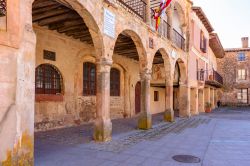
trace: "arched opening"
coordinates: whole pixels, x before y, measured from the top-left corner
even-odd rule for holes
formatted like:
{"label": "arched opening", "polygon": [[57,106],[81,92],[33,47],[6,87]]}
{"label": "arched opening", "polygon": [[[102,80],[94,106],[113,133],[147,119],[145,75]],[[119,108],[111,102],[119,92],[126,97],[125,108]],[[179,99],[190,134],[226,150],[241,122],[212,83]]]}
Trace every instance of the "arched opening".
{"label": "arched opening", "polygon": [[174,76],[173,83],[173,106],[174,114],[177,118],[179,115],[179,102],[180,102],[179,100],[180,96],[179,89],[180,83],[179,85],[180,81],[180,68],[178,63],[176,63],[175,66]]}
{"label": "arched opening", "polygon": [[[46,144],[46,138],[40,135],[41,131],[51,132],[48,130],[63,129],[67,127],[76,126],[89,123],[88,131],[81,135],[84,141],[89,141],[92,137],[92,124],[96,118],[96,89],[97,85],[95,59],[100,57],[103,52],[102,37],[94,18],[84,6],[84,2],[61,0],[34,0],[32,7],[32,15],[33,29],[36,35],[36,66],[43,64],[50,64],[60,69],[60,74],[63,75],[63,84],[58,85],[61,78],[55,71],[53,67],[39,66],[36,72],[37,75],[44,74],[44,82],[41,90],[41,76],[36,78],[36,92],[49,91],[43,98],[38,98],[38,94],[36,94],[35,109],[35,144],[45,141]],[[67,131],[72,135],[72,139],[79,137],[79,132],[73,129]],[[88,62],[84,61],[84,57],[92,56],[94,60]],[[47,90],[46,87],[54,87],[54,88]]]}
{"label": "arched opening", "polygon": [[185,15],[183,10],[181,6],[181,5],[176,2],[174,5],[173,12],[172,24],[173,30],[173,41],[180,49],[185,50],[185,35],[184,28],[183,28],[185,25]]}
{"label": "arched opening", "polygon": [[187,73],[185,64],[183,60],[179,59],[176,61],[175,68],[173,82],[173,105],[174,115],[177,117],[183,117],[190,116],[189,103],[190,92],[188,87],[187,86]]}
{"label": "arched opening", "polygon": [[[130,30],[126,30],[121,33],[118,36],[115,43],[114,50],[112,58],[114,64],[119,64],[120,67],[124,69],[121,74],[121,83],[117,84],[114,79],[111,79],[111,88],[111,92],[115,90],[117,91],[118,87],[113,89],[113,85],[120,85],[120,90],[121,94],[118,96],[111,95],[110,101],[111,99],[110,111],[113,127],[113,136],[117,133],[125,132],[129,129],[137,129],[137,124],[138,116],[141,111],[141,90],[140,71],[142,71],[145,65],[145,57],[144,59],[145,51],[142,42],[138,35],[134,32]],[[124,119],[122,123],[120,123],[120,119]],[[111,76],[113,75],[111,68]],[[118,127],[124,125],[124,127]]]}
{"label": "arched opening", "polygon": [[164,59],[162,53],[166,54],[164,50],[159,49],[155,54],[154,57],[152,67],[152,77],[150,87],[150,95],[151,96],[150,110],[152,114],[155,114],[153,122],[156,123],[160,120],[162,120],[163,119],[161,114],[165,112],[166,110],[166,82],[169,76],[167,73],[167,71],[166,67],[170,67]]}

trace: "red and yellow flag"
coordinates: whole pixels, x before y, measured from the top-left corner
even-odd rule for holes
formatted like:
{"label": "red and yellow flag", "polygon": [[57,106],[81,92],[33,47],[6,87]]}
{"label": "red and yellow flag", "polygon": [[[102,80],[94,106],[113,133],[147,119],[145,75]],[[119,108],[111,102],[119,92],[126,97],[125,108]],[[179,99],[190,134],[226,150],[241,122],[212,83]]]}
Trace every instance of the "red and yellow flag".
{"label": "red and yellow flag", "polygon": [[168,7],[172,0],[169,0],[165,1],[167,0],[162,0],[159,7],[158,8],[154,10],[154,17],[156,24],[156,31],[157,31],[161,21],[161,17],[163,13],[165,13],[166,8]]}

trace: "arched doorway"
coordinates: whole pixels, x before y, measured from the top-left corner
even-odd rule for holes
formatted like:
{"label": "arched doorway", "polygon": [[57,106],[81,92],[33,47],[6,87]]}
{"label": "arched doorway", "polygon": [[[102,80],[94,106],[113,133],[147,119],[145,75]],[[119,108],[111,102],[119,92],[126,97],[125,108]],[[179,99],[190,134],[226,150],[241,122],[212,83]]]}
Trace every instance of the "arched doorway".
{"label": "arched doorway", "polygon": [[180,70],[178,62],[177,64],[176,62],[174,74],[173,85],[173,105],[174,115],[177,117],[179,117],[179,101],[180,103],[179,99],[180,93],[179,94],[180,78]]}
{"label": "arched doorway", "polygon": [[176,62],[175,67],[173,83],[173,107],[175,115],[175,116],[180,117],[189,117],[191,116],[190,111],[190,88],[188,87],[187,80],[187,72],[185,64],[183,60],[182,59],[178,59]]}

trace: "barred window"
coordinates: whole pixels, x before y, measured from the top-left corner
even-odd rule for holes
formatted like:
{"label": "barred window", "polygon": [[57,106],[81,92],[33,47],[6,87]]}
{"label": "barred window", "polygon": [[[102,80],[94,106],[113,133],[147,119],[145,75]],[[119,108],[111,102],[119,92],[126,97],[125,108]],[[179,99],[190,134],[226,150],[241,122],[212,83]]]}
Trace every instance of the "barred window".
{"label": "barred window", "polygon": [[88,62],[87,62],[83,64],[83,95],[86,96],[96,95],[96,68],[95,64]]}
{"label": "barred window", "polygon": [[238,53],[238,61],[245,61],[246,59],[245,53]]}
{"label": "barred window", "polygon": [[0,0],[0,17],[6,16],[6,9],[7,11],[6,4],[6,0]]}
{"label": "barred window", "polygon": [[60,94],[62,91],[62,77],[60,73],[54,66],[47,64],[41,64],[43,65],[39,65],[36,69],[35,80],[35,93],[38,94]]}
{"label": "barred window", "polygon": [[246,104],[248,103],[248,89],[238,89],[237,98],[239,103]]}
{"label": "barred window", "polygon": [[112,68],[110,74],[110,96],[120,96],[120,71],[118,69]]}

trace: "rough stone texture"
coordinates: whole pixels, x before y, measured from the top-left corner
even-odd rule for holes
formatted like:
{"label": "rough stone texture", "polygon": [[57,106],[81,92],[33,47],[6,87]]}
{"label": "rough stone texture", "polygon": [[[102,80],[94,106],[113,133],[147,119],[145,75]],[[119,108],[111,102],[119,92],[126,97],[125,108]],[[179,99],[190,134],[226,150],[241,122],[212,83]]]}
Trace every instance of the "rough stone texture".
{"label": "rough stone texture", "polygon": [[[226,53],[225,58],[221,59],[218,60],[218,68],[224,79],[224,84],[223,91],[221,95],[221,100],[224,105],[234,105],[232,106],[239,105],[243,105],[238,102],[237,97],[237,89],[242,89],[240,88],[248,89],[248,99],[249,99],[250,97],[250,73],[249,75],[250,69],[250,52],[249,48],[243,49],[243,50],[239,48],[240,49],[230,49],[226,50]],[[246,69],[246,80],[238,80],[238,69]],[[237,59],[238,53],[241,53],[239,52],[244,52],[246,56],[246,61],[242,62],[238,62]],[[248,100],[248,106],[250,103],[250,101]]]}

